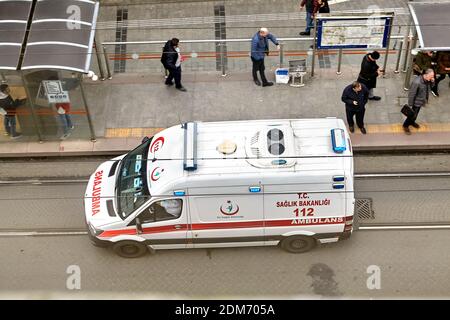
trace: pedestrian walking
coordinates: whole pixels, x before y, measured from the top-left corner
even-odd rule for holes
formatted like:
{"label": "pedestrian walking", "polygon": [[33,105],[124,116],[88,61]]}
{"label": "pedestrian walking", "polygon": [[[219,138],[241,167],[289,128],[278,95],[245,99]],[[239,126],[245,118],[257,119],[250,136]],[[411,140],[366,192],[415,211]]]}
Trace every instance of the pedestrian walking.
{"label": "pedestrian walking", "polygon": [[356,123],[359,128],[363,134],[366,134],[367,132],[364,125],[365,105],[367,104],[369,93],[369,91],[365,85],[355,81],[344,89],[341,99],[345,104],[346,110],[346,116],[349,127],[350,132],[353,133],[354,131],[354,122],[353,117],[356,116]]}
{"label": "pedestrian walking", "polygon": [[412,82],[409,90],[408,97],[408,105],[412,108],[413,114],[407,117],[403,124],[403,129],[406,134],[409,135],[411,134],[409,127],[411,125],[415,128],[419,129],[420,125],[416,123],[416,120],[422,106],[423,106],[427,103],[429,95],[429,90],[430,86],[434,80],[435,74],[432,68],[425,70],[424,74],[416,77]]}
{"label": "pedestrian walking", "polygon": [[436,65],[435,58],[432,51],[419,51],[413,60],[413,73],[418,76],[422,75],[423,74],[425,70],[432,68],[433,70],[435,63]]}
{"label": "pedestrian walking", "polygon": [[163,52],[161,58],[161,62],[166,70],[168,70],[169,74],[165,82],[166,85],[171,86],[173,85],[173,79],[175,82],[175,88],[183,92],[188,91],[181,85],[181,75],[182,71],[181,67],[181,63],[183,59],[180,52],[179,45],[179,39],[175,38],[170,39],[172,40],[167,41],[165,47],[164,45]]}
{"label": "pedestrian walking", "polygon": [[305,31],[299,33],[300,35],[305,36],[309,36],[310,34],[310,30],[314,27],[313,23],[314,21],[314,17],[318,11],[319,7],[318,0],[302,0],[300,4],[300,10],[306,9],[306,26]]}
{"label": "pedestrian walking", "polygon": [[[256,85],[265,87],[268,86],[272,86],[273,82],[266,81],[265,72],[265,67],[264,63],[265,55],[269,55],[269,45],[268,40],[269,40],[276,45],[278,50],[280,50],[280,46],[278,41],[275,36],[270,33],[267,28],[262,27],[253,37],[251,43],[251,59],[253,64],[252,71],[253,79]],[[261,83],[259,80],[257,74],[258,70],[261,78]]]}
{"label": "pedestrian walking", "polygon": [[432,88],[432,94],[435,96],[439,97],[438,86],[441,81],[444,80],[447,75],[448,75],[450,79],[450,51],[443,51],[437,53],[436,75],[434,84]]}
{"label": "pedestrian walking", "polygon": [[379,51],[373,51],[373,52],[365,55],[363,59],[361,65],[361,69],[357,81],[365,85],[369,92],[369,100],[377,100],[375,101],[381,100],[381,97],[374,95],[374,88],[376,88],[377,82],[377,77],[383,74],[384,70],[380,69],[376,62],[380,57]]}
{"label": "pedestrian walking", "polygon": [[5,135],[9,136],[13,139],[17,139],[23,136],[22,134],[16,131],[16,109],[25,101],[17,99],[15,101],[10,94],[10,87],[6,84],[2,84],[0,87],[0,110],[1,108],[4,115],[4,119]]}

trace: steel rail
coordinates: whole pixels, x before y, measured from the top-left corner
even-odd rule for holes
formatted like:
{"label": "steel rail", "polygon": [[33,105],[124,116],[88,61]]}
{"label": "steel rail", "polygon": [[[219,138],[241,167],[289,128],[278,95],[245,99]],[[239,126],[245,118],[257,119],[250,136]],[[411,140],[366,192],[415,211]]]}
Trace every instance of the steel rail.
{"label": "steel rail", "polygon": [[[450,172],[418,172],[416,173],[367,173],[355,174],[354,177],[356,179],[366,179],[401,178],[428,178],[432,177],[439,178],[443,178],[450,177]],[[88,178],[74,178],[70,179],[37,179],[15,180],[0,180],[0,186],[15,185],[33,185],[56,184],[67,184],[86,183],[89,181]]]}
{"label": "steel rail", "polygon": [[[72,228],[62,228],[60,229],[0,229],[0,238],[13,237],[44,237],[67,236],[84,236],[88,235],[88,231],[86,229]],[[379,224],[361,224],[354,230],[355,232],[362,231],[412,231],[435,230],[443,230],[450,229],[450,222],[444,223],[409,223],[399,224],[395,223]]]}

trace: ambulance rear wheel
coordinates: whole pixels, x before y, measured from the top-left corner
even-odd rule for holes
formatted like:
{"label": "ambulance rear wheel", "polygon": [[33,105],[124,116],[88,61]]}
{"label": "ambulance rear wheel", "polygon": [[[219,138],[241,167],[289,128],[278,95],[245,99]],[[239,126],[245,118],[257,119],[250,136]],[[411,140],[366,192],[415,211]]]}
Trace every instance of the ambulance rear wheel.
{"label": "ambulance rear wheel", "polygon": [[119,241],[113,245],[113,251],[120,256],[126,258],[135,258],[143,256],[147,251],[147,247],[143,244],[138,242],[132,241]]}
{"label": "ambulance rear wheel", "polygon": [[288,252],[293,253],[301,253],[306,252],[312,249],[316,246],[316,241],[314,238],[306,236],[291,236],[281,241],[281,245],[280,243],[281,248]]}

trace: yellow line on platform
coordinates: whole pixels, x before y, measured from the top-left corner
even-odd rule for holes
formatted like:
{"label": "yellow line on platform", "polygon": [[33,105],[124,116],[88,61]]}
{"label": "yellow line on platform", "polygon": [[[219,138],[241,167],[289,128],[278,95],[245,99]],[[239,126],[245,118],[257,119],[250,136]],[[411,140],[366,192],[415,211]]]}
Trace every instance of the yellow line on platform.
{"label": "yellow line on platform", "polygon": [[[107,128],[105,134],[105,138],[140,138],[146,136],[150,137],[166,128]],[[369,133],[395,133],[403,133],[402,124],[398,123],[399,124],[369,124],[366,126]],[[409,128],[412,130],[420,133],[439,132],[450,132],[450,123],[420,123],[420,129],[416,129],[412,127]],[[354,132],[359,133],[359,129]]]}
{"label": "yellow line on platform", "polygon": [[143,138],[141,137],[147,136],[151,137],[165,128],[107,128],[105,133],[105,137],[108,138]]}
{"label": "yellow line on platform", "polygon": [[[450,132],[450,123],[419,123],[421,128],[416,129],[411,126],[410,129],[421,133],[440,132]],[[371,133],[403,133],[402,124],[382,124],[378,125],[367,125],[367,131]]]}

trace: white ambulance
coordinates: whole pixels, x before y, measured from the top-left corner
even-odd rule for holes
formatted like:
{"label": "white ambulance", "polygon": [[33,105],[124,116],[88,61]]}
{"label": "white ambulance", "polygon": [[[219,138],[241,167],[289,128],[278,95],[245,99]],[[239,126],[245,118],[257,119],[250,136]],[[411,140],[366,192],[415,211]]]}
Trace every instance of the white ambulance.
{"label": "white ambulance", "polygon": [[334,242],[349,237],[352,231],[354,207],[353,172],[353,158],[349,135],[342,120],[334,118],[320,119],[236,121],[222,122],[190,122],[163,130],[127,154],[101,164],[91,177],[85,195],[85,214],[91,240],[98,246],[111,246],[116,253],[124,257],[139,257],[149,250],[185,248],[200,248],[277,245],[292,253],[308,251],[318,243]]}

